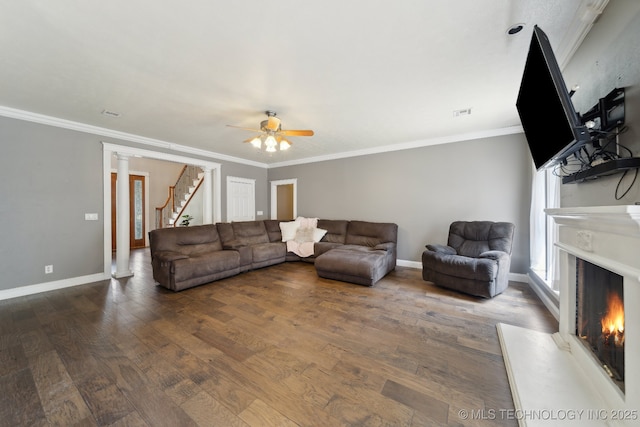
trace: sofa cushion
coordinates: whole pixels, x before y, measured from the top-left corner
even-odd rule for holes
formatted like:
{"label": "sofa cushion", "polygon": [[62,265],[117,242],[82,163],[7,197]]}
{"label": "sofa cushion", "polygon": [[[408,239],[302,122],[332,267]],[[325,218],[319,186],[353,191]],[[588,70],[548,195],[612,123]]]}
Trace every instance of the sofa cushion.
{"label": "sofa cushion", "polygon": [[348,245],[343,245],[339,247],[339,249],[348,251],[356,253],[365,253],[372,252],[377,250],[375,247],[359,245],[347,244]]}
{"label": "sofa cushion", "polygon": [[152,256],[157,253],[166,251],[177,252],[189,256],[222,250],[222,243],[215,225],[204,225],[184,227],[176,227],[156,229],[149,232],[150,248]]}
{"label": "sofa cushion", "polygon": [[235,239],[234,231],[231,223],[217,223],[216,226],[223,245],[229,244],[233,243],[234,245],[238,245],[241,243]]}
{"label": "sofa cushion", "polygon": [[455,255],[444,255],[440,253],[430,252],[426,253],[432,257],[423,255],[423,262],[426,268],[447,276],[486,282],[494,281],[497,275],[499,264],[495,259],[485,258],[477,258]]}
{"label": "sofa cushion", "polygon": [[252,249],[253,259],[252,261],[254,264],[276,259],[282,259],[283,262],[286,255],[286,244],[280,242],[269,243],[257,244],[251,246]]}
{"label": "sofa cushion", "polygon": [[321,229],[327,230],[327,232],[320,242],[336,243],[343,244],[346,242],[347,228],[349,221],[345,220],[329,220],[319,219],[317,223],[317,227]]}
{"label": "sofa cushion", "polygon": [[242,244],[251,245],[263,243],[269,243],[269,237],[265,225],[263,221],[244,221],[240,222],[232,222],[231,224],[237,241],[238,239]]}
{"label": "sofa cushion", "polygon": [[344,245],[341,243],[335,243],[329,242],[322,241],[314,243],[314,257],[317,257],[330,250],[342,247]]}
{"label": "sofa cushion", "polygon": [[325,278],[349,282],[367,286],[371,286],[387,274],[387,266],[385,252],[365,249],[356,251],[349,249],[338,248],[325,253],[315,259],[315,266],[318,276]]}
{"label": "sofa cushion", "polygon": [[275,242],[282,241],[282,237],[280,228],[279,223],[280,225],[280,220],[264,220],[265,228],[266,228],[270,243],[271,242]]}
{"label": "sofa cushion", "polygon": [[397,225],[393,223],[378,223],[362,221],[350,221],[347,229],[346,244],[349,244],[373,247],[381,243],[390,242],[397,242]]}
{"label": "sofa cushion", "polygon": [[239,254],[235,251],[219,251],[214,253],[205,253],[200,255],[182,259],[175,260],[173,264],[174,265],[173,272],[175,275],[175,281],[180,282],[195,278],[212,275],[218,273],[230,270],[237,270],[239,263]]}
{"label": "sofa cushion", "polygon": [[497,250],[510,254],[513,231],[513,224],[501,222],[479,221],[455,221],[450,226],[448,241],[448,245],[456,250],[459,255],[471,257],[477,257],[482,253],[492,250]]}

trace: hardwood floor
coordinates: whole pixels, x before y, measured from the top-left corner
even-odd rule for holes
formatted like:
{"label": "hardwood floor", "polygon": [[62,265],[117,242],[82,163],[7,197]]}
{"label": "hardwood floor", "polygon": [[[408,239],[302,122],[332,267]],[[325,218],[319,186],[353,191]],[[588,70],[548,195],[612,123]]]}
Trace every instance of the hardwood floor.
{"label": "hardwood floor", "polygon": [[549,332],[557,330],[557,323],[525,284],[513,283],[505,293],[491,300],[481,300],[439,288],[422,280],[420,270],[400,267],[371,288],[318,278],[312,265],[304,263],[287,263],[251,272],[174,294],[153,284],[147,249],[132,251],[132,268],[136,275],[128,280],[112,280],[24,297],[0,301],[0,426],[340,426],[344,425],[389,426],[517,426],[517,420],[504,415],[513,405],[495,326],[502,322]]}

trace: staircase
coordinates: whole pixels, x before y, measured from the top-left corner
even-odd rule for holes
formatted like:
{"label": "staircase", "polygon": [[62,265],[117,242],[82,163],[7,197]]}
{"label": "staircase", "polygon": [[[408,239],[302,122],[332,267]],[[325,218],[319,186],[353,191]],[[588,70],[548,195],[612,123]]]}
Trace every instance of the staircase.
{"label": "staircase", "polygon": [[204,173],[200,167],[189,165],[185,165],[178,178],[175,185],[169,187],[169,194],[167,200],[163,206],[156,208],[156,228],[165,228],[178,226],[181,220],[179,220],[192,197],[201,185],[204,177]]}

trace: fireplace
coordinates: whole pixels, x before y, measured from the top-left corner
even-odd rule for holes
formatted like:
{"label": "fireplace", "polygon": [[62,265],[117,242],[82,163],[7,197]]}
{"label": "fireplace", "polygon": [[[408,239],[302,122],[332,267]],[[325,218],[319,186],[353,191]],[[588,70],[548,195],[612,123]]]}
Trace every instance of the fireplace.
{"label": "fireplace", "polygon": [[[497,325],[515,407],[520,413],[538,415],[545,410],[549,416],[557,416],[572,411],[577,426],[640,426],[640,363],[634,362],[640,360],[640,206],[619,205],[595,207],[550,209],[546,211],[559,226],[557,246],[560,250],[560,278],[559,331],[553,335],[505,324]],[[531,419],[518,419],[521,425],[546,425]]]}
{"label": "fireplace", "polygon": [[624,311],[623,276],[598,266],[580,258],[576,258],[576,335],[590,352],[597,358],[603,369],[620,390],[624,393]]}

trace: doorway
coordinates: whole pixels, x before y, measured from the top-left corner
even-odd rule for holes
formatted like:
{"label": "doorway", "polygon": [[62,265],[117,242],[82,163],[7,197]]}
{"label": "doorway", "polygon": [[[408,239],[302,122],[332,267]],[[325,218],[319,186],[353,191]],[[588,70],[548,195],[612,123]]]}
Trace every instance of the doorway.
{"label": "doorway", "polygon": [[271,181],[271,213],[270,218],[285,221],[295,219],[297,216],[297,179],[287,179],[285,180]]}
{"label": "doorway", "polygon": [[[202,223],[211,224],[221,221],[222,216],[221,209],[221,164],[176,154],[102,142],[103,148],[103,206],[104,228],[103,232],[104,250],[103,264],[105,277],[111,277],[113,264],[112,237],[113,214],[110,206],[111,184],[112,161],[114,155],[132,156],[201,166],[206,174],[203,183],[204,192],[203,197],[204,210]],[[123,255],[116,264],[116,274],[123,274],[124,266],[129,264],[129,251],[123,251]],[[147,231],[151,226],[147,219]],[[145,196],[149,198],[149,190]],[[116,259],[118,250],[116,245]],[[176,150],[181,149],[177,145]],[[131,142],[141,142],[136,140]]]}
{"label": "doorway", "polygon": [[[146,180],[144,175],[129,174],[129,199],[130,211],[129,215],[130,227],[130,234],[129,241],[131,250],[146,247],[146,242],[145,238],[146,230],[145,220],[146,216],[146,195],[145,191],[146,185]],[[115,251],[117,246],[116,242],[117,194],[117,173],[111,173],[111,217],[112,251]]]}
{"label": "doorway", "polygon": [[293,205],[293,184],[286,184],[282,185],[277,185],[277,206],[276,219],[282,221],[289,221],[294,220]]}

